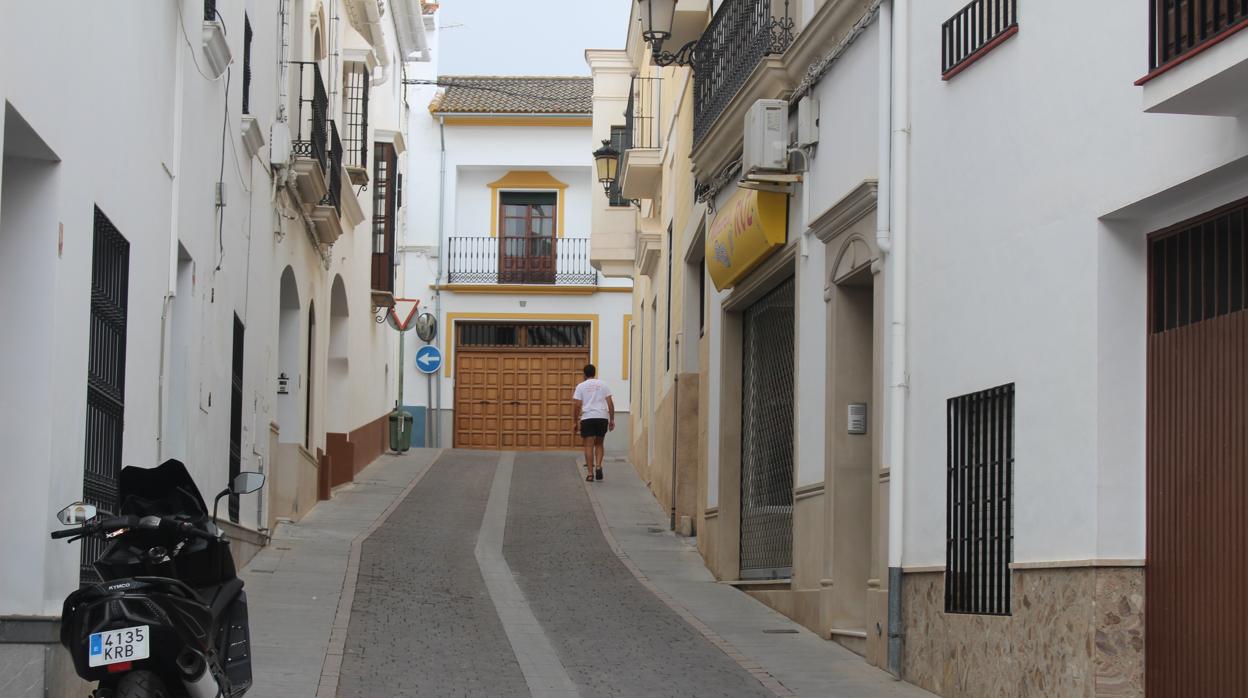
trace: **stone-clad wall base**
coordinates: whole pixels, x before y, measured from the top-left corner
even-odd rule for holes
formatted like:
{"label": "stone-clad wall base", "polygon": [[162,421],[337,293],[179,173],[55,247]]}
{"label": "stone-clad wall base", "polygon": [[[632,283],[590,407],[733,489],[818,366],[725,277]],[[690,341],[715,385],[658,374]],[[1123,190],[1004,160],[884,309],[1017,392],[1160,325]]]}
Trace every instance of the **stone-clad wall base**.
{"label": "stone-clad wall base", "polygon": [[944,613],[944,573],[907,573],[903,585],[903,673],[905,680],[943,696],[1143,696],[1143,609],[1144,577],[1142,568],[1088,568],[1016,570],[1012,573],[1012,616],[1001,617]]}

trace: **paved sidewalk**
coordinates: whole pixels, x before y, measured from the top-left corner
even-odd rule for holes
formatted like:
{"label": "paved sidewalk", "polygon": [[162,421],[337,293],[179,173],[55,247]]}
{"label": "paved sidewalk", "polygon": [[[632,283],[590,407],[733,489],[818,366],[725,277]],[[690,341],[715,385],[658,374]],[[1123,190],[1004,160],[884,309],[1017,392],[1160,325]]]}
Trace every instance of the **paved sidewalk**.
{"label": "paved sidewalk", "polygon": [[278,525],[270,545],[263,550],[241,572],[248,597],[255,682],[249,694],[261,698],[310,698],[316,695],[329,647],[345,582],[355,583],[347,578],[353,540],[367,532],[396,500],[428,470],[439,450],[413,450],[402,456],[384,455],[358,474],[356,482],[338,489],[333,499],[317,504],[299,523]]}
{"label": "paved sidewalk", "polygon": [[[748,666],[767,673],[794,694],[806,696],[857,698],[894,696],[920,697],[933,695],[867,664],[862,658],[834,642],[827,641],[733,587],[716,582],[691,543],[667,531],[668,514],[663,511],[630,464],[619,460],[608,460],[605,480],[587,487],[619,550],[663,595],[695,617],[696,621],[728,644]],[[762,631],[780,629],[797,632],[777,634]]]}

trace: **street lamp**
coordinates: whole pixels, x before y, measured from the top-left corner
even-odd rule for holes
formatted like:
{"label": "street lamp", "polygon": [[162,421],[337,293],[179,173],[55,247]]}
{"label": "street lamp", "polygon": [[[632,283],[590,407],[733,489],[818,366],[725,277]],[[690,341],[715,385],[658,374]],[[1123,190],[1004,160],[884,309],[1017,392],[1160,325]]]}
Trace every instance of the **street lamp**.
{"label": "street lamp", "polygon": [[642,37],[652,47],[651,63],[663,67],[675,65],[680,66],[693,67],[695,58],[694,51],[699,40],[695,39],[685,44],[673,53],[662,50],[663,42],[671,37],[675,16],[676,0],[639,0],[642,28]]}
{"label": "street lamp", "polygon": [[599,182],[603,185],[604,191],[609,198],[611,194],[611,188],[617,179],[618,167],[620,153],[611,144],[609,140],[602,140],[602,147],[593,152]]}

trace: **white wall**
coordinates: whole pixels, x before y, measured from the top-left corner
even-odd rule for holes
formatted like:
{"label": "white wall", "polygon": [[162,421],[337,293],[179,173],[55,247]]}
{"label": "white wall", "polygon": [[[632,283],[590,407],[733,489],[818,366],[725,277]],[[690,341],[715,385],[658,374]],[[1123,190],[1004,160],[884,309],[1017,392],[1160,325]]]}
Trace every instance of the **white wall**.
{"label": "white wall", "polygon": [[[0,98],[11,104],[60,160],[47,187],[24,165],[11,166],[3,197],[27,198],[24,188],[40,186],[41,209],[4,206],[1,263],[31,274],[5,273],[7,333],[0,365],[24,368],[7,383],[0,437],[15,450],[19,486],[0,499],[0,529],[23,532],[0,543],[4,559],[30,559],[38,571],[0,577],[0,614],[47,615],[59,613],[62,596],[77,586],[78,546],[47,540],[57,509],[82,496],[93,214],[97,204],[130,243],[123,465],[154,466],[164,457],[182,457],[208,499],[227,483],[232,339],[234,314],[245,323],[242,469],[268,469],[268,426],[276,417],[278,282],[285,265],[297,270],[303,323],[310,300],[316,303],[319,349],[329,346],[330,280],[343,276],[350,312],[351,394],[345,409],[361,423],[385,414],[395,389],[385,383],[394,338],[371,319],[367,224],[343,235],[326,270],[288,203],[272,204],[267,143],[258,158],[249,159],[241,141],[243,10],[254,29],[250,110],[268,141],[278,105],[277,4],[261,0],[218,0],[234,61],[229,73],[228,113],[224,113],[227,78],[210,79],[202,49],[202,2],[180,0],[117,6],[6,3],[0,30]],[[259,496],[242,497],[241,525],[259,526]],[[392,117],[373,109],[374,124],[402,125],[406,119],[391,100]],[[217,178],[224,180],[225,206],[218,209],[213,198]],[[322,390],[326,384],[323,352],[315,380]],[[5,139],[5,153],[19,143]],[[40,69],[28,69],[36,55]],[[297,332],[306,343],[306,325]]]}
{"label": "white wall", "polygon": [[[1231,119],[1143,114],[1136,79],[1146,73],[1147,7],[1080,3],[1078,22],[1070,22],[1071,3],[1030,4],[1022,9],[1019,33],[949,82],[940,81],[940,24],[962,6],[955,0],[912,4],[912,121],[909,459],[907,467],[905,565],[944,563],[945,485],[945,400],[1007,382],[1016,382],[1015,561],[1144,558],[1144,237],[1161,219],[1106,225],[1101,217],[1248,154],[1248,121]],[[1222,203],[1248,192],[1247,187],[1220,194]],[[1095,55],[1063,47],[1096,46]]]}

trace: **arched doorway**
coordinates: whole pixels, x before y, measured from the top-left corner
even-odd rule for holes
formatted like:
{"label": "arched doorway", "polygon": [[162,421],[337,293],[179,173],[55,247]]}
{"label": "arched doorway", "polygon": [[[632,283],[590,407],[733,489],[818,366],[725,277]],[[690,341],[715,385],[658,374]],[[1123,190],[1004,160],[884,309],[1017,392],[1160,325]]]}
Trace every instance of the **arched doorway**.
{"label": "arched doorway", "polygon": [[335,277],[331,290],[331,299],[329,337],[327,355],[327,418],[326,431],[331,432],[348,433],[354,425],[349,423],[349,338],[349,311],[345,286],[341,275]]}
{"label": "arched doorway", "polygon": [[315,347],[316,323],[315,304],[310,300],[308,315],[307,350],[306,355],[304,421],[304,446],[310,453],[312,450],[314,393]]}
{"label": "arched doorway", "polygon": [[293,269],[288,265],[283,271],[280,280],[279,303],[279,322],[276,409],[280,441],[284,443],[298,443],[300,439],[298,394],[303,384],[299,360],[301,352],[300,330],[301,320],[301,302]]}

